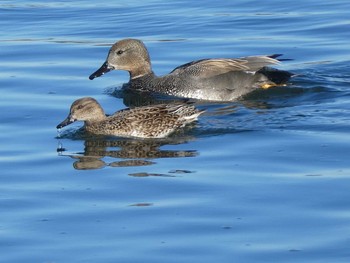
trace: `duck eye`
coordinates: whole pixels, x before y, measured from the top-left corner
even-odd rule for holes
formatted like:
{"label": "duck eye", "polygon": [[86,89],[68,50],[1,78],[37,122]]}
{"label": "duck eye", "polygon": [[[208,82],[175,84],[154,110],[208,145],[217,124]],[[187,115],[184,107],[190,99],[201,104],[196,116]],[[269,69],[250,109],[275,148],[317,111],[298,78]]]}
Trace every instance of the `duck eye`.
{"label": "duck eye", "polygon": [[83,105],[78,105],[77,109],[79,110],[83,109]]}
{"label": "duck eye", "polygon": [[124,51],[122,50],[118,50],[117,53],[117,55],[120,55],[124,53]]}

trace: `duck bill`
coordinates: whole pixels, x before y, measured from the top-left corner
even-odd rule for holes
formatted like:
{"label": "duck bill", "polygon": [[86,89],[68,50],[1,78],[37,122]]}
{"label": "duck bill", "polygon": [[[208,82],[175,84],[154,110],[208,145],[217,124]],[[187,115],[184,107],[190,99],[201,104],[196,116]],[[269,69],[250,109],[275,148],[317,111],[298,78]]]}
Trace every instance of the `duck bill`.
{"label": "duck bill", "polygon": [[92,80],[95,78],[99,77],[112,70],[114,68],[109,66],[107,60],[99,69],[89,76],[89,79]]}
{"label": "duck bill", "polygon": [[69,115],[66,119],[56,126],[57,129],[60,129],[74,122],[75,120],[71,118],[70,117]]}

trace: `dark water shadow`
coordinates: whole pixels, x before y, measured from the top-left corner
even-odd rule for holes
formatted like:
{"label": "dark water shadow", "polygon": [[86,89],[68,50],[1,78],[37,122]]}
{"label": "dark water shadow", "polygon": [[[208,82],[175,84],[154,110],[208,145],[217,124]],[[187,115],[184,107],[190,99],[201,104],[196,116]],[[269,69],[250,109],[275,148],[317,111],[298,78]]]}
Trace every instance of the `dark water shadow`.
{"label": "dark water shadow", "polygon": [[165,103],[167,104],[169,103],[186,102],[193,101],[189,99],[175,97],[153,92],[130,89],[127,84],[123,84],[125,85],[114,87],[110,87],[105,90],[105,94],[109,95],[118,99],[122,100],[124,105],[131,108],[143,106],[153,105]]}

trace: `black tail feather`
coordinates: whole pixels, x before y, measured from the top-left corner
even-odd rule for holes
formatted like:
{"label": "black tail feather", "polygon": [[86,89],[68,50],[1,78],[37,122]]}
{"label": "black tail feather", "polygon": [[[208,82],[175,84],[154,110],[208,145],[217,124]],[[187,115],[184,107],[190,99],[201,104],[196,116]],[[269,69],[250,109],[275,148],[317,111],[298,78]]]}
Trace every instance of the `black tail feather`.
{"label": "black tail feather", "polygon": [[287,71],[275,69],[276,68],[265,67],[261,69],[258,72],[266,76],[269,80],[278,85],[281,85],[287,83],[291,77],[295,76],[296,75],[292,73]]}
{"label": "black tail feather", "polygon": [[274,54],[272,55],[267,56],[274,59],[277,59],[279,61],[291,61],[294,59],[290,59],[284,58],[282,59],[278,57],[283,56],[283,54]]}

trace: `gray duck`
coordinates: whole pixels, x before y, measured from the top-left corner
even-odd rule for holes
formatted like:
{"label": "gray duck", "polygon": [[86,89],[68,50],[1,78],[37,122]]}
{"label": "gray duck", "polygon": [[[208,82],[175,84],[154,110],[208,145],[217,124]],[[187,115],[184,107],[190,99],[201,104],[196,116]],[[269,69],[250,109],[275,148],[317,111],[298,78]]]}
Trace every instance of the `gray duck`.
{"label": "gray duck", "polygon": [[179,97],[213,101],[231,101],[236,100],[253,91],[261,88],[265,89],[274,86],[284,85],[293,74],[289,72],[268,67],[268,66],[279,64],[278,58],[280,54],[265,56],[251,56],[239,58],[228,58],[204,59],[190,62],[176,68],[168,74],[157,77],[152,70],[150,58],[149,54],[143,42],[136,39],[124,39],[117,42],[110,48],[107,59],[97,71],[90,75],[89,79],[92,80],[112,70],[127,70],[131,76],[127,87],[133,89],[159,93]]}

